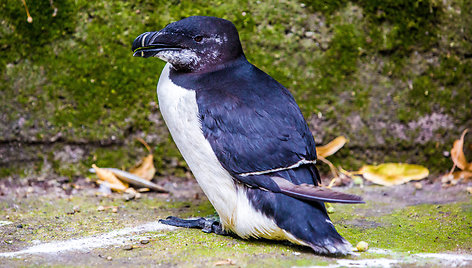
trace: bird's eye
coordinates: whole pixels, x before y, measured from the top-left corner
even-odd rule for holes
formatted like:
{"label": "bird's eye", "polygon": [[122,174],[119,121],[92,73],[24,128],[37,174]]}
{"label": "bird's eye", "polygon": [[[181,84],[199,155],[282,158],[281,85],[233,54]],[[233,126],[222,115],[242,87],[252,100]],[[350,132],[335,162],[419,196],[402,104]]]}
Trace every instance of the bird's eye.
{"label": "bird's eye", "polygon": [[204,39],[203,38],[202,36],[196,36],[195,38],[194,36],[194,41],[199,42],[200,42]]}

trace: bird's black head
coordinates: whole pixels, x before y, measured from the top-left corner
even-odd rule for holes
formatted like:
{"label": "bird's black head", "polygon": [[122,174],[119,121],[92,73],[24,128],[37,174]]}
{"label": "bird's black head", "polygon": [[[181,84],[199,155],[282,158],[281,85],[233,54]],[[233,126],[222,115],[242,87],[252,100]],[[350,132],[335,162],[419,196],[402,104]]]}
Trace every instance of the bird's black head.
{"label": "bird's black head", "polygon": [[223,64],[244,56],[236,27],[229,21],[214,17],[196,16],[192,16],[170,24],[163,29],[157,32],[147,32],[140,35],[135,39],[132,46],[133,56],[150,57],[157,57],[171,64],[175,70],[183,72],[203,72],[212,70]]}

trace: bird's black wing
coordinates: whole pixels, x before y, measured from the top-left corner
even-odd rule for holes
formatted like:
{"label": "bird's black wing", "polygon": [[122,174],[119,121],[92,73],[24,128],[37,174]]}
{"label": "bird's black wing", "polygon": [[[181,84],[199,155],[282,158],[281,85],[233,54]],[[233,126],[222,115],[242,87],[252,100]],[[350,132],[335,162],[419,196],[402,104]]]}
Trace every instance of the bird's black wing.
{"label": "bird's black wing", "polygon": [[273,192],[279,192],[299,199],[329,202],[351,202],[352,196],[333,193],[327,190],[322,192],[312,186],[320,184],[320,179],[314,163],[316,156],[315,142],[299,108],[289,91],[272,78],[246,61],[245,63],[208,74],[196,75],[191,79],[187,78],[180,80],[175,76],[173,81],[177,84],[181,83],[186,88],[192,88],[196,90],[197,101],[202,128],[205,137],[209,142],[218,159],[224,168],[237,180],[250,186],[269,190]]}
{"label": "bird's black wing", "polygon": [[280,84],[272,78],[252,65],[248,63],[236,68],[227,68],[213,75],[212,84],[201,80],[199,84],[208,84],[201,90],[197,90],[197,102],[204,135],[211,145],[217,157],[224,167],[233,174],[240,174],[264,171],[288,167],[304,160],[308,162],[316,160],[315,142],[299,108],[291,94]]}

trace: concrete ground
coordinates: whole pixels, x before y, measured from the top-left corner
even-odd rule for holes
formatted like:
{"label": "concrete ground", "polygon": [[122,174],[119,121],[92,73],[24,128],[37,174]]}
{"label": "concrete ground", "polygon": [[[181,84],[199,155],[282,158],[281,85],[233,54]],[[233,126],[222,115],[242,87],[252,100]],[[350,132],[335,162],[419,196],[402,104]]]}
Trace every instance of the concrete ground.
{"label": "concrete ground", "polygon": [[466,190],[467,184],[461,184],[444,189],[439,182],[422,181],[422,189],[417,189],[412,183],[394,187],[373,186],[342,188],[337,190],[363,195],[367,203],[363,205],[350,205],[334,204],[330,216],[339,232],[355,246],[360,241],[369,242],[369,250],[344,257],[331,257],[315,255],[307,248],[279,242],[260,240],[245,240],[230,236],[220,236],[204,233],[199,230],[175,228],[158,223],[158,219],[171,215],[183,217],[198,217],[215,216],[214,210],[194,181],[168,179],[159,183],[170,189],[170,194],[144,193],[138,198],[121,194],[102,195],[93,183],[82,178],[73,182],[35,178],[17,181],[9,180],[0,181],[0,267],[33,266],[145,266],[186,267],[230,266],[241,267],[314,267],[318,266],[337,267],[361,267],[472,266],[472,197]]}

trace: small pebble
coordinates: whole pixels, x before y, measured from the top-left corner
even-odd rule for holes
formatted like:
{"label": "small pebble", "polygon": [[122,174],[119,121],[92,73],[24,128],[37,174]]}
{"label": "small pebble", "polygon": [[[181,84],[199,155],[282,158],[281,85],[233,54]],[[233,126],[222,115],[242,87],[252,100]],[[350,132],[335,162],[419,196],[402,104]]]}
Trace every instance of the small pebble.
{"label": "small pebble", "polygon": [[142,244],[147,244],[151,241],[148,239],[144,239],[139,242]]}
{"label": "small pebble", "polygon": [[23,228],[23,225],[21,224],[19,224],[15,227],[19,228]]}
{"label": "small pebble", "polygon": [[367,251],[368,247],[368,243],[364,241],[360,241],[356,246],[356,248],[359,252],[363,252]]}
{"label": "small pebble", "polygon": [[359,176],[353,176],[353,183],[357,185],[363,185],[363,179]]}
{"label": "small pebble", "polygon": [[97,211],[103,211],[106,209],[102,206],[98,206],[97,209]]}
{"label": "small pebble", "polygon": [[315,34],[315,33],[311,31],[307,31],[306,33],[305,31],[305,36],[309,38],[313,37]]}
{"label": "small pebble", "polygon": [[130,201],[136,198],[134,197],[137,195],[133,194],[127,194],[124,196],[124,200],[126,201]]}
{"label": "small pebble", "polygon": [[122,248],[125,250],[132,250],[134,248],[133,245],[126,245]]}
{"label": "small pebble", "polygon": [[78,206],[74,206],[73,209],[75,213],[81,212],[80,211],[80,207]]}
{"label": "small pebble", "polygon": [[334,207],[330,206],[326,208],[327,212],[331,214],[332,213],[336,212],[335,211]]}
{"label": "small pebble", "polygon": [[118,208],[117,207],[113,207],[112,210],[113,213],[117,213],[118,212]]}
{"label": "small pebble", "polygon": [[106,259],[109,261],[111,261],[113,258],[110,256],[109,255]]}
{"label": "small pebble", "polygon": [[422,183],[418,182],[414,183],[414,185],[415,189],[420,190],[424,187],[423,186]]}
{"label": "small pebble", "polygon": [[6,215],[6,219],[10,219],[10,216],[8,215]]}
{"label": "small pebble", "polygon": [[467,187],[467,192],[470,194],[472,194],[472,187]]}

